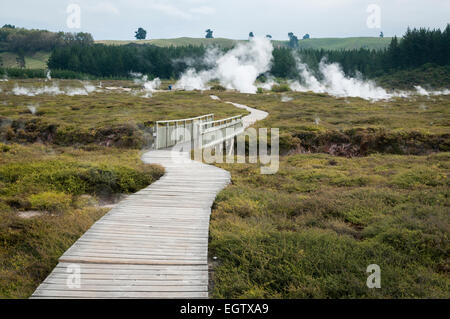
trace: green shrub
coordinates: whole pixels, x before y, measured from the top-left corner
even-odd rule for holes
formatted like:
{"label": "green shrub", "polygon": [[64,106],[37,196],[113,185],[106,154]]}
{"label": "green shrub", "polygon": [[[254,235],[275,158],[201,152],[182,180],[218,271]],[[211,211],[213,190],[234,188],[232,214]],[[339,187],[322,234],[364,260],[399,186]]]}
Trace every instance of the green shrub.
{"label": "green shrub", "polygon": [[2,143],[0,143],[0,152],[9,152],[11,149],[11,147]]}
{"label": "green shrub", "polygon": [[418,169],[420,170],[410,171],[400,173],[393,177],[393,184],[399,187],[404,188],[414,188],[422,186],[433,186],[442,185],[446,183],[446,174],[441,174],[431,169]]}
{"label": "green shrub", "polygon": [[216,84],[212,86],[211,89],[211,90],[220,91],[226,91],[226,88],[219,84]]}
{"label": "green shrub", "polygon": [[274,85],[271,90],[274,92],[286,92],[291,91],[290,87],[288,86],[290,85],[284,84],[280,84],[278,85]]}
{"label": "green shrub", "polygon": [[71,206],[72,200],[72,196],[64,193],[58,192],[51,192],[50,191],[32,195],[29,198],[29,200],[33,209],[54,212],[62,212],[66,210]]}

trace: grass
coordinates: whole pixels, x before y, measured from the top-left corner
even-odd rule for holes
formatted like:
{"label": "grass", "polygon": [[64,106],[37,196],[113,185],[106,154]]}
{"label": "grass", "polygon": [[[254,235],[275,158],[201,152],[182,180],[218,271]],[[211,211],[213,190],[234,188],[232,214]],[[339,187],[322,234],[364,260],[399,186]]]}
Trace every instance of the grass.
{"label": "grass", "polygon": [[225,48],[231,48],[238,42],[241,40],[236,40],[221,38],[205,39],[207,38],[200,38],[180,37],[182,38],[166,39],[160,39],[138,40],[99,40],[94,42],[109,45],[124,45],[132,43],[139,44],[149,44],[161,47],[165,47],[176,46],[174,47],[183,46],[188,46],[190,45],[195,46],[199,46],[216,45]]}
{"label": "grass", "polygon": [[[210,227],[210,256],[218,256],[218,265],[214,271],[213,297],[218,298],[449,298],[448,234],[449,190],[448,180],[450,153],[440,153],[427,156],[412,156],[379,154],[351,159],[322,154],[300,154],[282,157],[279,172],[274,175],[260,175],[258,167],[250,164],[219,164],[232,173],[232,185],[220,193],[215,202]],[[382,289],[368,289],[366,285],[366,266],[377,263],[381,268]]]}
{"label": "grass", "polygon": [[[411,100],[399,100],[371,103],[357,98],[337,99],[326,95],[303,93],[286,93],[294,100],[284,103],[280,102],[281,94],[270,93],[247,95],[226,92],[218,94],[221,99],[246,104],[270,112],[268,119],[257,123],[258,127],[279,127],[285,154],[281,158],[279,173],[272,175],[261,175],[257,164],[216,164],[232,173],[232,184],[220,193],[216,199],[211,217],[209,255],[218,257],[214,267],[212,297],[217,298],[449,298],[449,201],[448,181],[450,153],[433,151],[429,144],[435,138],[440,138],[436,145],[438,149],[448,147],[448,97],[416,97]],[[320,144],[324,145],[352,143],[356,146],[366,145],[366,152],[334,154],[325,148],[305,147]],[[368,289],[366,267],[371,264],[378,264],[381,268],[381,289]],[[364,132],[366,139],[377,143],[362,143],[350,135],[354,130]],[[316,118],[320,118],[319,124],[314,123]],[[396,150],[399,145],[406,148]],[[420,156],[407,153],[426,154]]]}
{"label": "grass", "polygon": [[[25,67],[28,69],[47,69],[47,62],[51,54],[50,52],[39,51],[32,54],[25,54]],[[6,68],[15,68],[19,67],[17,60],[18,54],[11,52],[1,52],[0,56],[2,63],[1,67]]]}
{"label": "grass", "polygon": [[[98,144],[140,148],[149,146],[153,140],[152,128],[155,121],[159,120],[188,118],[203,114],[214,113],[217,120],[218,119],[246,113],[230,105],[225,105],[212,100],[207,93],[201,94],[194,92],[176,92],[154,93],[153,98],[144,98],[140,92],[141,86],[135,84],[131,81],[102,81],[103,87],[123,87],[132,88],[137,94],[105,90],[86,95],[72,96],[62,95],[16,96],[10,93],[16,85],[23,87],[35,87],[52,86],[55,82],[62,89],[66,87],[81,88],[83,84],[76,80],[64,80],[48,82],[41,80],[26,80],[0,82],[1,93],[0,119],[3,124],[0,130],[0,136],[9,141],[24,142],[46,141],[59,145],[66,145],[94,143]],[[36,113],[32,114],[29,110],[30,105],[36,108]],[[162,87],[166,88],[169,81],[164,81]],[[99,81],[94,81],[90,84],[98,85]]]}
{"label": "grass", "polygon": [[[99,218],[109,210],[97,206],[98,200],[120,193],[133,193],[157,180],[164,173],[159,166],[144,165],[140,160],[140,151],[101,147],[82,149],[70,147],[55,147],[38,144],[27,145],[9,144],[0,144],[0,298],[26,298],[30,295],[55,266],[59,257]],[[40,211],[45,215],[28,219],[20,218],[17,212]]]}
{"label": "grass", "polygon": [[[353,37],[349,38],[315,38],[304,40],[299,40],[299,47],[307,49],[316,49],[335,50],[367,48],[368,49],[385,49],[389,44],[392,38],[364,37]],[[134,40],[99,40],[95,42],[110,45],[123,45],[132,43],[143,44],[150,44],[162,47],[177,46],[186,46],[190,45],[194,46],[207,45],[217,45],[225,48],[229,48],[240,42],[245,42],[248,40],[237,40],[222,38],[207,39],[203,38],[199,38],[181,37],[182,38],[164,39]],[[273,40],[274,46],[288,46],[288,41],[278,40]]]}
{"label": "grass", "polygon": [[390,43],[392,38],[388,37],[383,38],[375,37],[350,37],[348,38],[313,38],[299,41],[299,47],[303,49],[314,49],[321,50],[319,49],[330,50],[350,50],[363,48],[372,50],[373,49],[377,50],[384,49],[388,47]]}
{"label": "grass", "polygon": [[[370,102],[359,98],[336,98],[325,94],[303,93],[290,92],[279,94],[269,93],[253,95],[236,95],[232,93],[226,92],[218,95],[224,100],[245,104],[269,112],[270,116],[266,120],[258,122],[257,126],[264,127],[279,127],[281,136],[280,145],[284,153],[300,151],[327,152],[337,147],[344,147],[343,152],[362,155],[378,152],[401,154],[423,154],[438,150],[445,151],[449,150],[450,141],[449,128],[449,108],[450,96],[435,96],[431,97],[417,96],[410,99],[395,99],[391,101]],[[287,102],[280,102],[283,95],[293,99]]]}

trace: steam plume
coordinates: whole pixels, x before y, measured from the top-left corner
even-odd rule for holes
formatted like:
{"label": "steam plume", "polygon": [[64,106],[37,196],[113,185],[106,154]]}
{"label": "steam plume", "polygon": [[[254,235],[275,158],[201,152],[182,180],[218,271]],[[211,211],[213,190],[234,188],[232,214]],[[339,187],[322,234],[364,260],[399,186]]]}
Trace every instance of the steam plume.
{"label": "steam plume", "polygon": [[213,67],[209,70],[197,72],[191,68],[186,71],[175,85],[175,89],[194,90],[203,90],[208,89],[207,83],[214,79],[219,80],[220,84],[228,89],[235,89],[242,93],[256,93],[257,89],[255,85],[256,78],[262,73],[267,72],[270,68],[272,57],[273,46],[268,39],[255,37],[250,39],[249,43],[241,43],[231,50],[224,54],[215,50],[208,50],[205,58],[207,63],[212,63]]}

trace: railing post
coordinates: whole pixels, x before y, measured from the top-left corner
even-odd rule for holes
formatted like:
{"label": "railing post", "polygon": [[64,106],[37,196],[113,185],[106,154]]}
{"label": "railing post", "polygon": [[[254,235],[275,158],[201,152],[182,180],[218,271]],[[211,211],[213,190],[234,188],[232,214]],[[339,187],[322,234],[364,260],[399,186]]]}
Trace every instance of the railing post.
{"label": "railing post", "polygon": [[156,122],[156,135],[155,148],[158,149],[159,149],[159,140],[160,136],[159,131],[159,124],[160,123]]}
{"label": "railing post", "polygon": [[170,142],[170,138],[168,132],[169,134],[169,122],[166,123],[166,124],[165,141],[166,142],[165,145],[166,149],[168,147]]}

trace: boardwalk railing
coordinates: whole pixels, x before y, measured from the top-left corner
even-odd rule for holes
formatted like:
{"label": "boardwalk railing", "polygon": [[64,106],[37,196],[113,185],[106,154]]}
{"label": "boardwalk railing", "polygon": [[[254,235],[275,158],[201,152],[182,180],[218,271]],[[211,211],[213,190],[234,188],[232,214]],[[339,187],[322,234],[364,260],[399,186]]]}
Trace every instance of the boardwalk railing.
{"label": "boardwalk railing", "polygon": [[222,142],[242,133],[244,129],[242,119],[242,115],[236,116],[220,120],[212,121],[199,124],[199,131],[201,140],[201,144],[202,148],[206,148]]}
{"label": "boardwalk railing", "polygon": [[162,149],[170,147],[180,143],[188,142],[197,137],[198,131],[196,128],[195,122],[201,124],[201,123],[214,121],[214,114],[209,114],[201,116],[178,120],[156,121],[156,136],[155,149]]}
{"label": "boardwalk railing", "polygon": [[161,149],[168,148],[179,144],[197,140],[201,149],[202,148],[209,147],[229,139],[243,132],[243,128],[242,115],[241,115],[219,120],[214,120],[214,113],[193,118],[177,120],[157,121],[156,124],[156,136],[155,149]]}

